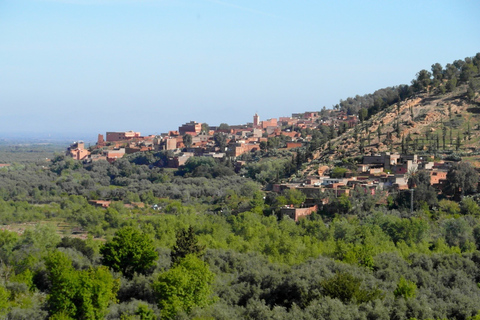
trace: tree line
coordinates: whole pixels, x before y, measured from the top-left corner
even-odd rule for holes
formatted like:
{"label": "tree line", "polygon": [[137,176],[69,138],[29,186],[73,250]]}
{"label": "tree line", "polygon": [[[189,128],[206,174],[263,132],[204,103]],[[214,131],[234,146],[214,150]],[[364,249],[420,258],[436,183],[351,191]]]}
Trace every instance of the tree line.
{"label": "tree line", "polygon": [[362,122],[387,107],[395,104],[421,92],[435,92],[441,94],[454,91],[456,87],[462,84],[468,85],[466,95],[469,99],[473,98],[480,88],[480,79],[478,79],[480,72],[480,52],[474,56],[456,60],[452,63],[447,63],[444,68],[438,63],[432,64],[431,71],[424,69],[420,70],[412,81],[410,85],[405,84],[376,90],[373,94],[367,94],[362,96],[358,95],[339,101],[341,102],[334,107],[345,111],[349,114],[357,114]]}

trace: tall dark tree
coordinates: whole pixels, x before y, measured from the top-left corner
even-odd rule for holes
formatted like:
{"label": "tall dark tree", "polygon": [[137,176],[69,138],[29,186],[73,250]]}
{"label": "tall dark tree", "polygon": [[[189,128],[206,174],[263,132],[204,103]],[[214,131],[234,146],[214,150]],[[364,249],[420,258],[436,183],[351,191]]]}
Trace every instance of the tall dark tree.
{"label": "tall dark tree", "polygon": [[226,123],[221,123],[218,128],[220,130],[230,130],[230,126]]}
{"label": "tall dark tree", "polygon": [[216,132],[213,137],[216,145],[222,152],[226,150],[225,149],[227,145],[227,138],[226,134],[220,132]]}
{"label": "tall dark tree", "polygon": [[454,75],[450,80],[449,79],[446,85],[446,89],[448,92],[452,92],[457,86],[457,79]]}
{"label": "tall dark tree", "polygon": [[359,120],[363,123],[366,119],[368,115],[368,110],[365,108],[361,108],[359,111]]}
{"label": "tall dark tree", "polygon": [[331,126],[330,128],[329,139],[333,139],[337,137],[337,133],[334,128],[334,126]]}
{"label": "tall dark tree", "polygon": [[447,174],[447,181],[444,190],[445,193],[454,197],[458,198],[462,196],[474,193],[477,191],[477,186],[479,181],[479,177],[477,172],[473,166],[468,162],[458,162],[453,165],[450,169]]}
{"label": "tall dark tree", "polygon": [[182,229],[177,231],[176,236],[176,243],[174,247],[171,252],[172,263],[176,263],[180,260],[185,257],[189,254],[195,255],[199,257],[203,256],[205,250],[205,246],[198,244],[198,240],[193,227],[191,226],[187,229]]}
{"label": "tall dark tree", "polygon": [[465,82],[469,82],[478,71],[476,66],[473,65],[473,63],[465,63],[462,67],[460,75],[460,81]]}
{"label": "tall dark tree", "polygon": [[447,149],[446,148],[446,137],[447,129],[445,125],[446,124],[443,124],[442,129],[442,134],[443,146],[443,150]]}
{"label": "tall dark tree", "polygon": [[[430,181],[431,181],[430,172],[423,170],[418,171],[412,171],[408,173],[408,185],[409,189],[414,189],[413,196],[413,206],[415,210],[419,209],[425,204],[431,207],[438,205],[437,195],[437,191],[431,186]],[[395,201],[399,207],[410,208],[411,202],[412,192],[402,192],[398,193]]]}
{"label": "tall dark tree", "polygon": [[190,147],[192,144],[193,139],[191,135],[189,134],[185,134],[183,137],[183,142],[186,148],[190,148]]}
{"label": "tall dark tree", "polygon": [[430,185],[431,178],[429,172],[424,170],[418,170],[420,171],[416,171],[409,174],[408,183],[408,187],[411,189],[423,184],[426,185]]}
{"label": "tall dark tree", "polygon": [[428,90],[428,87],[431,83],[431,73],[424,69],[417,73],[417,78],[411,82],[414,89],[418,92],[419,91]]}
{"label": "tall dark tree", "polygon": [[474,101],[475,95],[475,90],[474,90],[472,85],[469,85],[467,88],[466,94],[467,98],[471,101]]}
{"label": "tall dark tree", "polygon": [[261,150],[266,150],[267,148],[267,142],[265,141],[261,141],[259,145]]}
{"label": "tall dark tree", "polygon": [[480,73],[480,52],[478,53],[474,56],[472,60],[473,63],[477,68]]}
{"label": "tall dark tree", "polygon": [[438,87],[440,94],[445,94],[446,92],[446,87],[445,85],[441,85]]}
{"label": "tall dark tree", "polygon": [[458,72],[457,68],[453,65],[451,64],[447,64],[444,71],[444,77],[448,80],[449,80],[456,76],[457,72]]}
{"label": "tall dark tree", "polygon": [[465,63],[465,61],[460,59],[456,60],[453,63],[453,65],[458,69],[456,70],[460,71]]}
{"label": "tall dark tree", "polygon": [[437,81],[441,81],[443,77],[443,69],[441,65],[442,64],[436,63],[431,66],[431,67],[433,79]]}

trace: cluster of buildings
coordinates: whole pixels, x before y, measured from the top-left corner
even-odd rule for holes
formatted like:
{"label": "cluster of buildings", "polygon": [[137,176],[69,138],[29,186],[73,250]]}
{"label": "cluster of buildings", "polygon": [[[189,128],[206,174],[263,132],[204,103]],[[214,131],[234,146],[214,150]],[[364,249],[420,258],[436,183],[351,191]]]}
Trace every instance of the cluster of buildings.
{"label": "cluster of buildings", "polygon": [[67,154],[76,160],[91,161],[105,160],[111,163],[127,154],[154,150],[154,147],[156,136],[141,136],[140,132],[129,131],[125,132],[106,132],[106,141],[102,134],[98,134],[97,144],[93,147],[85,148],[85,143],[82,141],[78,141],[71,144],[67,149]]}
{"label": "cluster of buildings", "polygon": [[305,203],[305,208],[292,208],[289,206],[281,209],[282,214],[288,215],[297,221],[299,217],[311,214],[311,210],[305,210],[313,207],[312,204],[316,202],[321,198],[325,191],[330,191],[337,197],[344,195],[349,197],[354,189],[374,196],[378,191],[395,192],[409,189],[408,182],[409,176],[414,174],[419,170],[424,170],[430,173],[430,184],[440,192],[446,184],[448,171],[451,166],[451,162],[434,162],[429,159],[413,155],[402,154],[385,152],[381,154],[364,156],[362,163],[357,165],[357,172],[347,171],[343,177],[332,177],[328,175],[334,170],[326,166],[319,167],[318,171],[318,175],[307,177],[304,181],[296,183],[285,183],[273,185],[273,191],[280,193],[288,189],[297,189],[306,195],[307,199]]}
{"label": "cluster of buildings", "polygon": [[[298,148],[311,139],[311,135],[302,137],[299,131],[303,129],[316,129],[319,125],[338,126],[345,122],[349,127],[356,123],[357,116],[349,116],[341,111],[325,111],[323,112],[309,112],[294,114],[290,117],[273,118],[262,121],[257,113],[253,117],[253,122],[241,125],[210,127],[208,125],[192,121],[184,124],[176,130],[157,135],[142,136],[140,132],[131,131],[121,132],[107,132],[105,136],[99,133],[95,147],[86,148],[82,141],[75,142],[67,149],[67,154],[77,160],[92,161],[105,160],[111,163],[127,154],[138,152],[149,151],[171,150],[173,154],[166,165],[170,167],[177,167],[182,165],[192,156],[230,157],[235,158],[243,154],[259,150],[262,146],[262,142],[267,143],[269,138],[282,136],[286,142],[286,148]],[[222,134],[226,143],[220,148],[219,144],[215,142],[215,134]],[[184,138],[188,135],[188,139]]]}
{"label": "cluster of buildings", "polygon": [[[190,157],[205,156],[222,158],[226,156],[234,158],[246,153],[259,150],[270,138],[282,136],[286,142],[286,148],[298,148],[311,139],[308,135],[301,135],[300,129],[316,129],[322,126],[337,128],[341,126],[354,127],[359,119],[342,111],[330,110],[319,112],[305,112],[286,117],[275,118],[262,121],[257,113],[253,117],[253,122],[242,125],[223,125],[215,127],[193,121],[184,124],[176,130],[158,135],[142,136],[140,132],[131,131],[121,132],[107,132],[106,135],[99,134],[96,145],[87,149],[82,141],[74,142],[67,150],[67,154],[76,160],[91,161],[105,160],[111,163],[127,154],[149,151],[171,150],[169,159],[165,166],[176,168],[183,165]],[[325,166],[319,167],[316,175],[308,176],[304,181],[293,183],[282,183],[273,185],[273,191],[280,193],[288,189],[298,189],[307,196],[306,204],[300,208],[289,206],[280,209],[282,213],[296,220],[317,210],[318,199],[328,190],[338,197],[343,195],[350,196],[353,190],[360,190],[373,196],[379,191],[399,191],[408,189],[408,176],[419,170],[426,170],[430,173],[431,185],[441,191],[446,182],[446,176],[451,164],[447,162],[434,162],[418,156],[393,153],[384,153],[364,156],[362,163],[357,165],[356,172],[348,171],[341,177],[331,177],[332,168]],[[221,145],[215,141],[215,135],[222,135],[225,142]]]}

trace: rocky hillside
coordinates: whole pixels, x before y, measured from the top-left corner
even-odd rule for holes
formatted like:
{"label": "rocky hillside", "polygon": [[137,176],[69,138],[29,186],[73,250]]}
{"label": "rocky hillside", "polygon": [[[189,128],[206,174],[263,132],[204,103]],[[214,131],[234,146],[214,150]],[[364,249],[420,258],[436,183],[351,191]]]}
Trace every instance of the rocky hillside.
{"label": "rocky hillside", "polygon": [[345,133],[334,139],[320,149],[316,158],[324,162],[345,158],[387,151],[438,155],[457,154],[463,156],[473,155],[480,150],[480,101],[478,92],[473,99],[468,99],[466,93],[468,86],[464,85],[458,87],[452,92],[444,94],[435,94],[427,92],[420,93],[403,101],[390,106],[350,129]]}

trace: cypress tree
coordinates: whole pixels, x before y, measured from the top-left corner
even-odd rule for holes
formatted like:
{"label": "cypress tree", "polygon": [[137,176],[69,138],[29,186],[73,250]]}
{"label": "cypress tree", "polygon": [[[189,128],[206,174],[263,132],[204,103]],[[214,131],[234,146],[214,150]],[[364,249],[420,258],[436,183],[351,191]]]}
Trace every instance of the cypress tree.
{"label": "cypress tree", "polygon": [[188,229],[182,229],[177,231],[176,236],[176,243],[174,247],[171,252],[172,263],[176,263],[189,254],[193,254],[199,257],[203,256],[205,248],[205,246],[198,244],[198,240],[195,234],[193,227],[190,225]]}

